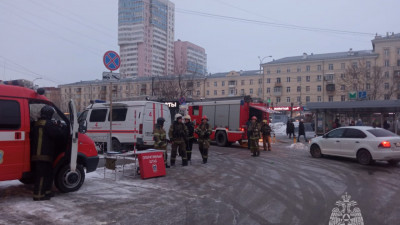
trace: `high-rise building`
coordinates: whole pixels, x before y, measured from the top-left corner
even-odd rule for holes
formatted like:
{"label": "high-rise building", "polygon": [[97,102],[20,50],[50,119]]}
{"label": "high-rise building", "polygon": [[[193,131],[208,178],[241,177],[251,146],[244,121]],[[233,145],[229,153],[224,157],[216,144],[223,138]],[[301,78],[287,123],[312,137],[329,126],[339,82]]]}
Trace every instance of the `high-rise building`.
{"label": "high-rise building", "polygon": [[202,75],[206,74],[207,70],[206,71],[207,65],[207,56],[205,52],[205,49],[192,43],[185,41],[177,40],[174,45],[175,50],[174,55],[175,53],[175,74],[193,74]]}
{"label": "high-rise building", "polygon": [[119,0],[118,27],[118,43],[120,47],[121,65],[120,69],[121,77],[126,77],[159,76],[174,74],[174,13],[175,7],[173,3],[167,0]]}

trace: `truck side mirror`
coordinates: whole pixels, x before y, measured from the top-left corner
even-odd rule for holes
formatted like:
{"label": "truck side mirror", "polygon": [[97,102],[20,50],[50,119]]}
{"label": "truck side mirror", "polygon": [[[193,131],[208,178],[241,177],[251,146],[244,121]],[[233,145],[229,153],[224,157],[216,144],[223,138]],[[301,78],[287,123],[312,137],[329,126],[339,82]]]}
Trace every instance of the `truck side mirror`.
{"label": "truck side mirror", "polygon": [[80,123],[79,124],[79,129],[78,129],[80,133],[85,134],[87,131],[87,122],[88,121],[84,120]]}

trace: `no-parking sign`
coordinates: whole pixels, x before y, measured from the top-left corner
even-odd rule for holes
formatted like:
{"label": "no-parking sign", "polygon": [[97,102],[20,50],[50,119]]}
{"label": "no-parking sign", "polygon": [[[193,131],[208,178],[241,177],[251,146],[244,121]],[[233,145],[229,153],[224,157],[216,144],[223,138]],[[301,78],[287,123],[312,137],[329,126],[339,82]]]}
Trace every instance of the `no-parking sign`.
{"label": "no-parking sign", "polygon": [[104,54],[103,58],[103,62],[107,69],[109,69],[111,71],[117,70],[120,66],[120,57],[116,52],[112,51],[108,51]]}

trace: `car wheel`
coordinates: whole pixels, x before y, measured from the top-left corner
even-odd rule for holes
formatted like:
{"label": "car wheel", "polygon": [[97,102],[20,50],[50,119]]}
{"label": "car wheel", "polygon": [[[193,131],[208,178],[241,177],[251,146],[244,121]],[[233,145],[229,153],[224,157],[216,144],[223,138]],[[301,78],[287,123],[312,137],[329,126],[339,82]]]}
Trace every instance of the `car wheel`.
{"label": "car wheel", "polygon": [[112,150],[115,151],[120,151],[121,149],[121,145],[118,139],[114,138],[112,140]]}
{"label": "car wheel", "polygon": [[228,143],[226,133],[223,131],[219,131],[216,135],[216,139],[217,145],[222,147],[227,146]]}
{"label": "car wheel", "polygon": [[371,155],[368,150],[362,149],[357,153],[357,159],[359,163],[363,165],[367,165],[372,164],[373,160]]}
{"label": "car wheel", "polygon": [[322,156],[321,150],[319,146],[315,144],[313,145],[312,145],[310,149],[310,153],[313,158],[321,158]]}
{"label": "car wheel", "polygon": [[389,160],[387,161],[391,166],[395,166],[399,164],[400,160]]}
{"label": "car wheel", "polygon": [[62,166],[55,178],[55,185],[60,192],[64,193],[77,191],[82,185],[84,183],[85,177],[85,172],[83,166],[79,164],[76,167],[76,171],[74,172],[73,173],[70,169],[70,164],[65,164],[67,165]]}

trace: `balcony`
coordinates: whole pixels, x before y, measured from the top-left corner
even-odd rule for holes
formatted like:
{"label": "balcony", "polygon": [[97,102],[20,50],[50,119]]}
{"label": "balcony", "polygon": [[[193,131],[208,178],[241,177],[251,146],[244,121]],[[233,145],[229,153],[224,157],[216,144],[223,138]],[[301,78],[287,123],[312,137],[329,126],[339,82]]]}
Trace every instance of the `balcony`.
{"label": "balcony", "polygon": [[278,82],[280,83],[276,82],[274,85],[274,87],[282,87],[282,83]]}
{"label": "balcony", "polygon": [[236,81],[229,81],[228,83],[228,87],[231,88],[237,87],[236,86]]}
{"label": "balcony", "polygon": [[335,90],[335,84],[327,84],[326,87],[327,92],[334,92]]}
{"label": "balcony", "polygon": [[282,91],[274,91],[273,94],[273,96],[278,97],[282,96]]}

